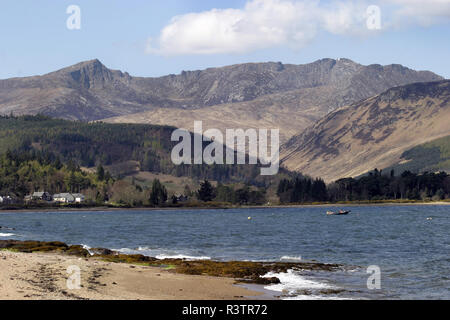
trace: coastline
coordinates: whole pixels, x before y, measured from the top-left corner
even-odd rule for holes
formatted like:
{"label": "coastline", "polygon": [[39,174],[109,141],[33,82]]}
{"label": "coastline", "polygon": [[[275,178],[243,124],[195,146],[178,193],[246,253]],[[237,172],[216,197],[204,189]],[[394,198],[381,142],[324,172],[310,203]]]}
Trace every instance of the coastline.
{"label": "coastline", "polygon": [[[160,267],[108,262],[98,259],[84,258],[56,253],[27,253],[4,250],[0,252],[0,300],[144,300],[236,300],[255,299],[263,295],[262,291],[251,290],[242,285],[235,285],[235,279],[198,275],[190,275],[175,273]],[[77,290],[71,290],[67,288],[67,280],[69,275],[66,270],[70,266],[79,266],[81,273],[81,288]]]}
{"label": "coastline", "polygon": [[[279,299],[278,295],[267,290],[264,286],[282,283],[276,275],[288,273],[292,270],[305,271],[320,271],[333,272],[341,269],[342,265],[313,262],[274,262],[228,261],[173,259],[161,259],[135,254],[124,254],[104,248],[89,248],[79,245],[70,245],[60,242],[52,242],[1,240],[0,245],[0,299],[33,299],[82,300],[86,299],[103,300],[123,299],[140,300],[206,300]],[[69,288],[68,280],[75,270],[79,270],[81,287],[75,290]],[[334,291],[324,291],[324,294],[333,294]],[[69,267],[75,268],[70,271]]]}
{"label": "coastline", "polygon": [[[276,216],[277,211],[272,209],[252,211],[242,210],[197,212],[193,210],[186,213],[193,221],[200,221],[192,230],[188,229],[178,241],[186,241],[190,246],[177,246],[177,242],[165,243],[174,233],[160,233],[160,229],[143,227],[158,224],[162,227],[172,224],[184,226],[184,214],[160,212],[127,212],[117,213],[117,217],[125,219],[110,220],[116,213],[49,213],[9,214],[2,217],[5,233],[1,236],[8,240],[0,240],[0,247],[13,252],[25,252],[28,257],[50,251],[88,261],[102,260],[111,263],[139,266],[155,268],[171,274],[194,276],[209,276],[232,279],[231,285],[238,283],[248,289],[248,284],[260,284],[260,277],[276,277],[280,282],[263,283],[265,289],[270,289],[273,298],[287,299],[358,298],[360,292],[371,298],[388,297],[388,292],[370,294],[365,291],[365,262],[358,258],[358,252],[371,257],[369,262],[382,267],[390,264],[381,251],[372,248],[385,247],[378,230],[388,230],[382,235],[395,240],[392,244],[392,258],[396,265],[391,272],[406,275],[389,279],[393,297],[429,297],[435,293],[426,287],[433,284],[433,278],[442,274],[439,266],[445,263],[445,224],[449,206],[410,207],[396,207],[354,208],[354,219],[325,219],[324,209],[292,209],[280,211],[281,219]],[[248,234],[247,239],[255,239],[257,251],[251,248],[246,241],[234,250],[208,249],[205,244],[211,243],[210,236],[217,236],[217,245],[228,246],[228,230],[222,234],[209,231],[222,227],[229,219],[231,213],[234,235]],[[408,271],[420,272],[427,261],[437,261],[431,265],[434,271],[426,279],[424,283],[405,288],[401,287],[401,280],[408,276]],[[336,240],[343,246],[334,251],[334,241],[321,242],[322,232],[311,230],[306,224],[311,224],[323,223],[332,235],[327,238]],[[430,239],[434,240],[430,246],[433,251],[417,258],[417,263],[411,265],[407,253],[411,245],[415,252],[425,244],[429,244]],[[417,232],[407,241],[400,236],[406,221]],[[347,248],[356,243],[356,256],[352,253],[341,257],[342,247]],[[265,238],[275,227],[286,235],[282,238],[276,236]],[[15,269],[14,265],[0,265],[0,270]],[[107,232],[103,233],[103,229],[125,231],[123,234]],[[95,237],[104,235],[113,239],[103,241]],[[340,263],[334,269],[323,263]],[[11,239],[34,239],[42,241],[23,241]],[[277,244],[272,247],[266,246],[264,241]],[[24,226],[23,217],[31,218]],[[260,295],[250,299],[266,299]],[[303,243],[311,247],[302,250]],[[68,229],[74,236],[64,234]],[[53,224],[56,230],[48,233]],[[253,221],[247,220],[247,216],[254,217]],[[96,227],[90,230],[93,220]],[[67,243],[56,242],[59,238]],[[430,231],[424,235],[423,228]],[[124,224],[120,221],[130,221]]]}
{"label": "coastline", "polygon": [[283,208],[308,208],[351,207],[363,207],[386,206],[433,206],[450,205],[450,201],[439,201],[401,202],[393,202],[388,201],[384,202],[360,202],[338,203],[297,204],[287,205],[273,205],[251,206],[223,206],[219,207],[215,206],[207,207],[209,206],[195,207],[186,206],[174,207],[106,207],[86,207],[80,208],[74,207],[68,208],[43,207],[20,209],[0,208],[0,213],[41,212],[71,212],[75,211],[80,212],[103,212],[126,211],[166,211],[189,210],[220,210],[243,209],[268,209],[272,208],[276,209]]}

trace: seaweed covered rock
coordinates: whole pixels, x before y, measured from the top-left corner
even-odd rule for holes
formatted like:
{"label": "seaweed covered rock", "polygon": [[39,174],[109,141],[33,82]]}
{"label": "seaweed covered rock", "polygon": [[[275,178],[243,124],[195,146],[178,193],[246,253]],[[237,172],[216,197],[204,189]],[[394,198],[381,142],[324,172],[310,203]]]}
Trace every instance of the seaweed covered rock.
{"label": "seaweed covered rock", "polygon": [[297,263],[281,262],[262,262],[240,261],[189,260],[185,259],[159,259],[137,254],[132,255],[124,254],[103,248],[96,248],[88,250],[79,245],[74,245],[70,246],[62,242],[16,241],[18,240],[0,240],[0,249],[6,249],[21,252],[31,253],[34,252],[55,252],[59,253],[104,260],[115,263],[124,263],[158,267],[162,267],[175,273],[194,275],[205,275],[219,277],[233,278],[242,283],[252,283],[265,285],[281,283],[277,277],[265,277],[269,272],[278,273],[284,273],[290,270],[295,270],[336,271],[342,267],[336,264],[324,264],[313,262],[301,262]]}
{"label": "seaweed covered rock", "polygon": [[84,257],[89,256],[89,252],[82,247],[78,245],[73,246],[69,246],[62,242],[57,242],[55,241],[51,242],[29,241],[7,240],[2,240],[0,243],[0,249],[7,249],[15,251],[27,253],[40,252],[55,252],[71,254],[71,255],[84,256]]}
{"label": "seaweed covered rock", "polygon": [[149,265],[157,261],[158,261],[158,259],[142,255],[132,255],[122,254],[111,251],[111,253],[109,254],[98,255],[98,254],[93,256],[97,258],[101,258],[104,260],[111,262],[119,263],[140,264],[147,264]]}
{"label": "seaweed covered rock", "polygon": [[268,277],[270,278],[262,277],[257,277],[259,278],[254,278],[247,282],[250,282],[256,284],[267,285],[274,284],[278,284],[280,283],[280,279],[276,277]]}
{"label": "seaweed covered rock", "polygon": [[263,277],[270,272],[279,273],[284,273],[291,269],[300,270],[311,270],[334,271],[341,267],[337,265],[314,263],[292,263],[276,262],[272,263],[268,262],[231,261],[213,261],[209,260],[197,261],[177,260],[168,259],[158,261],[162,264],[175,266],[174,272],[195,275],[207,275],[211,276],[235,278],[240,282],[260,284],[273,284],[280,283],[279,279],[275,277]]}

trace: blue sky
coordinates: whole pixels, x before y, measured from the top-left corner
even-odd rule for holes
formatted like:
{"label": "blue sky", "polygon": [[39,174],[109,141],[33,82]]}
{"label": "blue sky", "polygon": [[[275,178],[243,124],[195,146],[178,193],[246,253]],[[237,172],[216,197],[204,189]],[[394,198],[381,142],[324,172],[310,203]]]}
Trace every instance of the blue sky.
{"label": "blue sky", "polygon": [[[285,63],[302,64],[325,58],[337,58],[346,57],[363,64],[385,64],[398,63],[418,70],[430,70],[450,79],[450,0],[411,0],[413,6],[405,4],[407,0],[376,0],[366,4],[376,3],[381,10],[382,31],[369,31],[360,16],[361,2],[341,0],[338,7],[335,1],[277,0],[234,0],[230,1],[206,0],[123,1],[111,0],[39,0],[3,0],[0,11],[0,79],[4,78],[42,74],[86,60],[98,58],[109,68],[122,70],[136,76],[158,76],[190,70],[248,62],[280,61]],[[81,10],[81,30],[70,30],[65,26],[69,15],[65,12],[69,5],[78,5]],[[334,8],[342,8],[342,16],[334,17]]]}

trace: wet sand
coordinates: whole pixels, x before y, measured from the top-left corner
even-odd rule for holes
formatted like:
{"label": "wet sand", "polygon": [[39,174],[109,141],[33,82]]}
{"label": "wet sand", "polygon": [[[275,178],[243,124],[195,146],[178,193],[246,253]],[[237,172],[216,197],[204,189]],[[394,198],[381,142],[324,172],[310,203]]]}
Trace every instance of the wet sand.
{"label": "wet sand", "polygon": [[[177,274],[163,268],[114,263],[93,259],[88,259],[52,253],[21,253],[4,250],[0,252],[0,300],[7,300],[159,300],[232,300],[251,299],[260,297],[262,293],[234,285],[235,279],[204,276]],[[69,289],[67,283],[69,275],[66,270],[70,266],[80,267],[81,283],[80,289]]]}

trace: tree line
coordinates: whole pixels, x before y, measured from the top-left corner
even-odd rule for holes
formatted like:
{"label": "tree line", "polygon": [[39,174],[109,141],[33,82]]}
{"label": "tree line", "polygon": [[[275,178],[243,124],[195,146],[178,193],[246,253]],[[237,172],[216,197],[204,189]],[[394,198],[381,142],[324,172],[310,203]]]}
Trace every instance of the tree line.
{"label": "tree line", "polygon": [[223,202],[241,205],[263,205],[266,201],[266,188],[257,188],[247,185],[240,187],[236,187],[232,185],[225,185],[221,183],[218,183],[217,187],[213,187],[209,181],[205,180],[200,186],[200,188],[197,193],[197,198],[201,201],[208,202],[210,201]]}
{"label": "tree line", "polygon": [[302,176],[291,179],[284,179],[279,182],[277,194],[282,203],[336,202],[341,201],[389,200],[442,200],[450,197],[450,176],[444,172],[435,173],[425,172],[420,174],[409,171],[405,171],[397,177],[392,169],[387,175],[376,168],[375,170],[364,176],[357,178],[344,178],[328,185],[321,179],[314,179]]}
{"label": "tree line", "polygon": [[[170,136],[174,128],[161,126],[73,122],[51,118],[44,116],[1,116],[0,121],[0,195],[14,195],[19,198],[35,191],[47,191],[51,193],[69,192],[84,193],[95,202],[102,203],[109,201],[131,205],[148,205],[158,206],[168,202],[177,202],[170,196],[162,183],[155,181],[152,186],[140,186],[119,176],[113,176],[104,168],[109,165],[131,160],[137,161],[140,165],[140,170],[179,176],[193,177],[195,181],[202,181],[199,190],[186,192],[186,196],[195,197],[200,201],[209,202],[213,201],[244,205],[249,204],[263,204],[267,202],[269,189],[274,187],[281,203],[297,203],[403,199],[416,200],[433,199],[438,200],[450,197],[450,178],[446,172],[434,173],[427,172],[419,174],[407,170],[396,176],[394,171],[384,172],[376,169],[363,177],[341,179],[328,185],[320,178],[315,179],[281,169],[279,175],[272,177],[259,175],[260,171],[258,165],[187,165],[175,166],[170,159],[172,144]],[[215,186],[209,181],[216,181]],[[89,170],[80,168],[88,166]]]}

